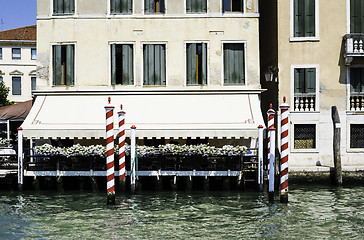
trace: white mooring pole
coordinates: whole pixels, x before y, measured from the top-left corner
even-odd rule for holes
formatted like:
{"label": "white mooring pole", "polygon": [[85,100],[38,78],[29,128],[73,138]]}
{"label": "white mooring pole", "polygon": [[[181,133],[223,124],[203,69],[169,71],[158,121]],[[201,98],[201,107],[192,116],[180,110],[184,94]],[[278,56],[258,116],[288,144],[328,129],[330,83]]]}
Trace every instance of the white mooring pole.
{"label": "white mooring pole", "polygon": [[269,167],[270,165],[269,180],[269,201],[272,202],[274,201],[274,186],[275,168],[275,143],[276,129],[273,127],[272,126],[269,130],[271,139],[270,144],[271,142],[271,150],[269,156]]}
{"label": "white mooring pole", "polygon": [[263,191],[263,131],[264,129],[262,125],[259,125],[258,128],[258,182],[259,190],[262,191]]}
{"label": "white mooring pole", "polygon": [[22,190],[23,188],[23,174],[24,176],[23,167],[23,132],[22,132],[23,130],[20,126],[18,129],[18,186],[19,190]]}
{"label": "white mooring pole", "polygon": [[133,125],[131,127],[131,165],[130,175],[131,185],[131,191],[134,192],[136,187],[136,173],[135,175],[136,167],[136,127],[137,126]]}

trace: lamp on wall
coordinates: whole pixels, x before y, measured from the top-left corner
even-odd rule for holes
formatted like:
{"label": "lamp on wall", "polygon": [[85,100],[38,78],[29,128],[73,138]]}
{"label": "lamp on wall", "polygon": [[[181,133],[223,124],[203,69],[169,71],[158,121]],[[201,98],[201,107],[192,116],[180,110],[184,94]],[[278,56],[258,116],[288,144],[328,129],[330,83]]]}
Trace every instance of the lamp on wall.
{"label": "lamp on wall", "polygon": [[279,69],[275,67],[271,66],[268,66],[268,68],[266,72],[264,73],[266,81],[268,82],[272,82],[274,79],[274,82],[278,82],[278,75]]}

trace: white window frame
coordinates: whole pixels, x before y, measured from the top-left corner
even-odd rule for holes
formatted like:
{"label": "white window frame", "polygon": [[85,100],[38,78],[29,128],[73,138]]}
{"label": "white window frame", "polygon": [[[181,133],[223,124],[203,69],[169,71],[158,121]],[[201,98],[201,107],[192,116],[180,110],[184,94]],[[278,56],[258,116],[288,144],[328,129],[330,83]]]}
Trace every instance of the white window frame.
{"label": "white window frame", "polygon": [[[291,65],[291,82],[290,86],[291,98],[290,96],[291,101],[290,104],[291,108],[291,112],[300,113],[305,113],[303,114],[310,113],[316,113],[320,112],[320,97],[319,90],[320,82],[319,78],[320,74],[320,68],[319,64],[308,64],[306,65]],[[316,70],[316,83],[315,88],[316,86],[315,99],[315,111],[295,111],[294,94],[294,70],[298,68],[315,68]]]}
{"label": "white window frame", "polygon": [[318,41],[320,40],[319,33],[319,0],[315,0],[315,36],[313,37],[294,37],[294,0],[290,0],[290,40],[291,42],[298,41]]}
{"label": "white window frame", "polygon": [[[35,48],[31,48],[31,60],[36,60],[37,58],[37,49]],[[35,51],[35,58],[33,58],[33,54],[32,53],[34,49]]]}
{"label": "white window frame", "polygon": [[225,14],[230,16],[240,16],[246,14],[246,0],[241,1],[243,2],[242,10],[244,11],[240,12],[225,12],[224,7],[223,1],[222,0],[218,0],[220,1],[220,10],[222,15],[224,16]]}
{"label": "white window frame", "polygon": [[[305,121],[295,121],[291,123],[290,130],[290,152],[295,153],[318,153],[320,148],[319,147],[319,128],[320,124],[316,121],[315,122]],[[297,125],[315,125],[315,148],[305,149],[295,149],[295,145],[294,143],[295,137],[294,133],[295,135],[294,126]]]}
{"label": "white window frame", "polygon": [[[147,41],[143,41],[140,45],[141,49],[141,63],[142,61],[141,68],[141,82],[140,84],[143,88],[143,86],[148,87],[163,87],[161,88],[167,87],[169,83],[168,78],[168,42],[164,41],[155,41],[157,42],[150,41],[152,42]],[[164,44],[165,46],[165,55],[166,73],[165,71],[166,79],[166,84],[164,85],[144,85],[144,67],[143,63],[144,59],[144,45],[151,45],[158,44]],[[143,1],[144,3],[144,0]]]}
{"label": "white window frame", "polygon": [[187,13],[186,4],[187,4],[187,0],[183,0],[184,8],[184,14],[187,14],[188,16],[195,17],[204,16],[208,14],[209,12],[209,6],[210,8],[209,3],[211,1],[207,0],[205,1],[207,1],[206,12],[207,13]]}
{"label": "white window frame", "polygon": [[167,13],[168,8],[167,3],[168,5],[168,0],[164,0],[165,12],[163,13],[145,13],[145,0],[142,0],[142,14],[147,16],[150,17],[160,17],[162,15],[166,15]]}
{"label": "white window frame", "polygon": [[77,16],[77,0],[73,0],[76,2],[74,2],[75,6],[75,13],[71,14],[72,13],[63,14],[57,15],[59,14],[54,14],[53,11],[54,10],[53,7],[53,1],[55,0],[50,0],[50,15],[54,18],[66,18],[70,16],[74,17]]}
{"label": "white window frame", "polygon": [[[22,60],[22,48],[20,47],[12,47],[11,50],[11,57],[12,55],[11,59],[13,60],[16,60],[17,61]],[[14,55],[13,50],[16,49],[20,49],[20,58],[16,58],[14,59]]]}
{"label": "white window frame", "polygon": [[[114,41],[110,41],[108,45],[109,45],[109,54],[108,52],[109,60],[109,78],[108,85],[110,86],[121,87],[136,86],[136,42],[124,42]],[[112,78],[111,73],[112,75],[111,68],[112,64],[111,63],[112,58],[111,53],[111,44],[126,44],[133,45],[133,73],[134,83],[129,85],[124,85],[118,84],[112,85]]]}
{"label": "white window frame", "polygon": [[[23,89],[22,78],[23,74],[12,74],[11,77],[11,96],[22,96],[23,91],[22,87]],[[13,94],[14,89],[13,88],[13,78],[16,77],[20,78],[20,94]]]}
{"label": "white window frame", "polygon": [[357,118],[353,118],[354,116],[351,117],[348,117],[346,125],[346,133],[347,139],[346,143],[347,145],[347,149],[346,147],[347,152],[352,153],[362,153],[364,152],[364,148],[351,148],[350,144],[351,138],[351,125],[359,124],[363,124],[364,122],[364,117],[362,116],[355,116]]}
{"label": "white window frame", "polygon": [[[187,87],[205,86],[209,86],[210,84],[209,58],[210,56],[210,48],[209,41],[184,41],[184,85],[182,86]],[[207,45],[207,76],[206,85],[188,85],[187,82],[187,44],[191,44],[189,43],[206,43]]]}
{"label": "white window frame", "polygon": [[[135,14],[135,0],[132,0],[132,13],[130,14],[111,14],[111,0],[107,0],[107,17],[120,18],[126,17],[124,18],[130,17],[130,16]],[[144,0],[143,3],[144,5]]]}
{"label": "white window frame", "polygon": [[[49,86],[54,87],[75,87],[77,84],[77,77],[76,79],[77,73],[76,75],[77,68],[76,70],[77,62],[77,56],[76,58],[77,52],[77,46],[76,42],[51,42],[50,45],[50,61],[49,72],[50,76],[48,82],[49,80]],[[63,85],[53,85],[53,46],[55,46],[56,45],[74,45],[74,84],[69,86]]]}
{"label": "white window frame", "polygon": [[[249,82],[247,76],[247,40],[240,40],[238,41],[221,41],[221,86],[228,86],[226,87],[233,86],[248,86],[249,84]],[[245,83],[241,84],[225,84],[224,81],[224,44],[228,44],[231,43],[244,44],[244,73]]]}

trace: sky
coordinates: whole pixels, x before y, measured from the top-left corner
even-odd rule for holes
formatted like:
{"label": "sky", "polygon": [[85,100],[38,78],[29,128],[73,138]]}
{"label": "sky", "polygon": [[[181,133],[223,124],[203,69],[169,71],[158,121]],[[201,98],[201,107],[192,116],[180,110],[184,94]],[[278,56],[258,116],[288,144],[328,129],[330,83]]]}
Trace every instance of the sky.
{"label": "sky", "polygon": [[32,25],[36,24],[36,18],[37,0],[0,0],[0,31]]}

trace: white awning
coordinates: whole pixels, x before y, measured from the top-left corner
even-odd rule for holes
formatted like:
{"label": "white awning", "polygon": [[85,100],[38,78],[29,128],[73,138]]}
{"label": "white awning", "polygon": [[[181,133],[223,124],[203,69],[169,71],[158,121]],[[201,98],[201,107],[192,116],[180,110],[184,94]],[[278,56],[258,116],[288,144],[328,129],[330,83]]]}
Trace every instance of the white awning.
{"label": "white awning", "polygon": [[257,125],[264,125],[260,107],[259,92],[234,91],[230,92],[208,91],[210,92],[131,92],[105,93],[51,94],[38,96],[28,116],[22,125],[24,138],[105,138],[105,106],[109,105],[107,99],[111,96],[111,105],[115,105],[114,116],[114,127],[116,136],[118,125],[118,114],[121,103],[126,114],[125,120],[126,136],[130,136],[130,128],[133,124],[137,127],[135,135],[139,138],[162,138],[185,138],[189,137],[194,138],[198,137],[203,138],[207,137],[212,138],[257,138]]}

